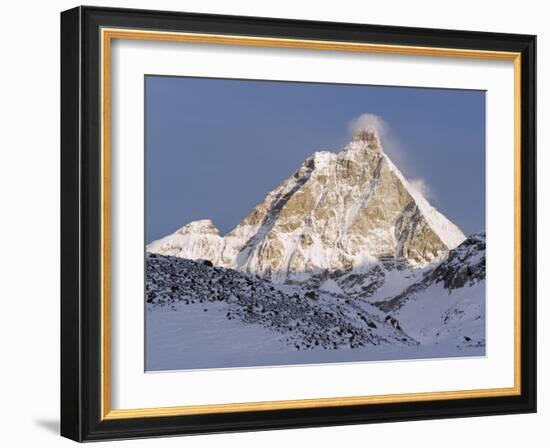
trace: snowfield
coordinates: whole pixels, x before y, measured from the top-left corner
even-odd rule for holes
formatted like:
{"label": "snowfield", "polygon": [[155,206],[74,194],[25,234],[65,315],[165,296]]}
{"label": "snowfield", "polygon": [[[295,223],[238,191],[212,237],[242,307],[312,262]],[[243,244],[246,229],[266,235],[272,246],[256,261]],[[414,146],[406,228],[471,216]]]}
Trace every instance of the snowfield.
{"label": "snowfield", "polygon": [[230,269],[212,266],[206,261],[195,261],[149,253],[146,257],[147,280],[146,287],[146,371],[209,368],[267,366],[298,364],[432,358],[436,357],[481,356],[485,355],[485,246],[483,234],[476,234],[468,239],[439,264],[422,270],[385,267],[387,278],[399,278],[401,290],[397,295],[393,289],[381,287],[379,293],[392,292],[391,296],[374,301],[345,293],[334,280],[328,279],[316,286],[275,283]]}
{"label": "snowfield", "polygon": [[181,305],[174,310],[165,308],[154,312],[148,311],[146,339],[146,371],[159,371],[294,365],[399,360],[479,356],[484,355],[484,348],[463,347],[459,351],[453,346],[435,344],[410,346],[398,345],[370,346],[351,349],[341,347],[337,350],[328,350],[316,348],[301,351],[294,349],[286,344],[282,335],[257,324],[247,324],[241,321],[225,319],[226,305],[210,303],[205,313],[205,307],[199,304]]}

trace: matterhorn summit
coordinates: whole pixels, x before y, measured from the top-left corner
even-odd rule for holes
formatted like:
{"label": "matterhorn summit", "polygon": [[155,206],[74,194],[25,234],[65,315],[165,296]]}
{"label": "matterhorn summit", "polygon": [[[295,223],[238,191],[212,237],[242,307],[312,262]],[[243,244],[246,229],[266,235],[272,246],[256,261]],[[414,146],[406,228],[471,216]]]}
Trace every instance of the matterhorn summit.
{"label": "matterhorn summit", "polygon": [[208,259],[215,265],[253,274],[280,283],[306,281],[312,277],[337,272],[362,271],[382,260],[395,259],[413,266],[422,266],[440,258],[466,239],[461,230],[433,207],[420,193],[413,188],[386,154],[377,129],[373,126],[358,128],[350,142],[339,152],[319,151],[309,156],[295,172],[272,191],[230,232],[222,236],[211,221],[207,219],[189,223],[174,233],[147,245],[148,252],[191,259]]}

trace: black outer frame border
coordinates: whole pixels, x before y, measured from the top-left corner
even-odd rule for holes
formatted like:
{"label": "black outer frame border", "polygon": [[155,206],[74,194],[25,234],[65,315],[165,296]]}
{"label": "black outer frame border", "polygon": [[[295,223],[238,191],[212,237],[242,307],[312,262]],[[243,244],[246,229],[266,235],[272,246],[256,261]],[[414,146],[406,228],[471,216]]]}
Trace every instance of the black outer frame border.
{"label": "black outer frame border", "polygon": [[[61,13],[61,435],[77,441],[82,441],[306,427],[536,412],[536,61],[536,36],[509,34],[324,22],[93,7],[78,7]],[[301,409],[100,421],[100,324],[101,289],[100,280],[100,27],[114,27],[304,39],[360,42],[500,51],[521,52],[521,120],[522,229],[521,242],[522,303],[521,308],[521,395],[515,396]]]}

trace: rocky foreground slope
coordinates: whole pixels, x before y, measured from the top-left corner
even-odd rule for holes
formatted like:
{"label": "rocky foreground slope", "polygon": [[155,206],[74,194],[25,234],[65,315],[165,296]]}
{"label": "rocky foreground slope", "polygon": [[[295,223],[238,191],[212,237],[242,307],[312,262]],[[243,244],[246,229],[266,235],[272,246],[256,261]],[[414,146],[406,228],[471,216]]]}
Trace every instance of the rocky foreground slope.
{"label": "rocky foreground slope", "polygon": [[483,355],[485,347],[485,234],[475,234],[450,253],[448,258],[427,269],[388,271],[391,276],[398,273],[409,280],[409,284],[396,294],[374,301],[344,292],[328,281],[320,285],[312,286],[280,284],[231,269],[213,266],[206,260],[197,261],[148,253],[146,259],[146,286],[148,350],[148,370],[211,367],[264,365],[308,362],[308,358],[288,356],[290,352],[313,352],[312,362],[414,358],[444,356]]}
{"label": "rocky foreground slope", "polygon": [[147,254],[146,265],[147,272],[146,299],[150,311],[165,307],[173,308],[182,304],[187,305],[202,304],[206,310],[211,303],[224,303],[228,320],[235,319],[248,324],[258,324],[281,334],[288,347],[299,350],[315,348],[334,349],[342,347],[352,348],[385,344],[396,345],[417,345],[416,341],[408,336],[379,309],[367,303],[354,302],[346,298],[323,291],[276,285],[257,277],[251,277],[234,270],[210,266],[201,262],[151,254]]}

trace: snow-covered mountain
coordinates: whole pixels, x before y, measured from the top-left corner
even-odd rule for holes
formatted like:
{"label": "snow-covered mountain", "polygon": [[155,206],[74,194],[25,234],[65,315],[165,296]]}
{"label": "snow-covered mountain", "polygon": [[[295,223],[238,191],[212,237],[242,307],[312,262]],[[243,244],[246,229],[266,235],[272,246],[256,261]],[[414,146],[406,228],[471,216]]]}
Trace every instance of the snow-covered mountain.
{"label": "snow-covered mountain", "polygon": [[384,152],[377,131],[370,127],[359,131],[340,153],[316,152],[306,159],[296,172],[273,190],[230,232],[223,236],[209,219],[190,222],[174,233],[148,245],[146,258],[147,346],[147,370],[222,367],[475,355],[485,354],[485,233],[479,233],[466,238],[460,229],[434,208],[405,178]]}
{"label": "snow-covered mountain", "polygon": [[189,223],[174,233],[147,245],[148,252],[190,259],[208,259],[215,265],[257,275],[278,283],[302,283],[326,273],[361,271],[376,264],[383,259],[401,260],[412,266],[422,266],[438,260],[466,239],[461,230],[433,207],[405,178],[384,151],[376,129],[368,128],[359,131],[340,153],[324,151],[316,152],[306,159],[296,172],[273,190],[229,233],[223,236],[209,219]]}

